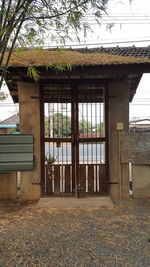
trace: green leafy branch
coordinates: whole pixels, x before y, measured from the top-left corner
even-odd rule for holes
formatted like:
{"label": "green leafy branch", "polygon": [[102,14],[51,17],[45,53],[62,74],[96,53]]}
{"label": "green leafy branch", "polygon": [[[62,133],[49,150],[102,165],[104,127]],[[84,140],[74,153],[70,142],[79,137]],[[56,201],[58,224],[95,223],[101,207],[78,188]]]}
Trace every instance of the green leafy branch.
{"label": "green leafy branch", "polygon": [[[73,65],[69,63],[65,64],[60,64],[56,65],[50,64],[45,65],[45,69],[48,71],[49,69],[53,69],[56,72],[71,71],[72,71],[73,67]],[[29,66],[27,70],[27,77],[31,78],[32,79],[37,82],[39,78],[39,72],[35,66]]]}
{"label": "green leafy branch", "polygon": [[33,80],[37,82],[38,78],[38,72],[35,67],[29,66],[27,72],[27,77],[28,77],[32,79],[35,79]]}
{"label": "green leafy branch", "polygon": [[57,158],[53,157],[50,153],[50,155],[48,155],[48,152],[45,156],[45,162],[46,160],[48,164],[52,164],[55,163],[55,162]]}

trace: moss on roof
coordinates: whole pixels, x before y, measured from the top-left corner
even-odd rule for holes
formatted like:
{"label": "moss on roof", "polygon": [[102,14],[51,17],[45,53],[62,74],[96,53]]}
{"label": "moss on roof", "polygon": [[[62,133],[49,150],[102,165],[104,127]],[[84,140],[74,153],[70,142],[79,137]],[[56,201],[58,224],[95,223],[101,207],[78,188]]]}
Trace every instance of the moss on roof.
{"label": "moss on roof", "polygon": [[[104,53],[82,53],[75,51],[58,51],[38,50],[34,50],[32,51],[14,52],[11,56],[9,64],[9,66],[14,67],[40,66],[44,66],[48,64],[57,65],[62,65],[71,64],[75,66],[90,65],[108,65],[121,64],[142,63],[150,63],[150,59],[145,57],[145,58],[136,57],[122,56],[115,55]],[[5,57],[3,63],[5,63]]]}

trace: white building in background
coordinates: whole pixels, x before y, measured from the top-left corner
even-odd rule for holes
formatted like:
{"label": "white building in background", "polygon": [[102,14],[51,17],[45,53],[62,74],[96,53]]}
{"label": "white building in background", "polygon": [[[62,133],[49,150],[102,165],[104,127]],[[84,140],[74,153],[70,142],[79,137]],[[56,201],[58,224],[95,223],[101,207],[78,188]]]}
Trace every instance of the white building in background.
{"label": "white building in background", "polygon": [[132,132],[150,132],[150,119],[149,119],[145,118],[147,119],[142,119],[134,120],[130,121],[129,128],[131,133]]}

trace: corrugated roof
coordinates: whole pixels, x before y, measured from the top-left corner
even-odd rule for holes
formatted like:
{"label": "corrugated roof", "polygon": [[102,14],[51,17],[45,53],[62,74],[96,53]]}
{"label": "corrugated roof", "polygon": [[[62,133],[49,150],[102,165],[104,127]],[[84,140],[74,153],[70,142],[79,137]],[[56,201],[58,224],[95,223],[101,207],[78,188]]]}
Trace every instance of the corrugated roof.
{"label": "corrugated roof", "polygon": [[131,119],[130,124],[143,123],[143,122],[147,124],[147,123],[150,124],[150,119],[146,119],[148,118],[144,119],[140,119],[132,120]]}
{"label": "corrugated roof", "polygon": [[0,122],[0,125],[8,125],[19,124],[19,115],[17,114],[14,115]]}
{"label": "corrugated roof", "polygon": [[136,46],[128,47],[122,47],[116,46],[118,47],[111,47],[107,48],[103,47],[95,48],[87,49],[89,48],[79,49],[80,52],[85,53],[105,53],[115,55],[121,56],[125,56],[143,58],[149,58],[150,60],[150,46],[146,47],[134,47]]}
{"label": "corrugated roof", "polygon": [[71,50],[39,50],[15,52],[12,55],[8,66],[15,67],[40,66],[44,66],[48,64],[57,65],[62,65],[71,64],[75,66],[92,65],[116,65],[121,64],[144,63],[150,63],[150,47],[127,47],[121,48],[117,47],[111,48],[105,48],[101,47],[99,48],[90,48],[92,49],[82,48],[74,50],[70,49]]}

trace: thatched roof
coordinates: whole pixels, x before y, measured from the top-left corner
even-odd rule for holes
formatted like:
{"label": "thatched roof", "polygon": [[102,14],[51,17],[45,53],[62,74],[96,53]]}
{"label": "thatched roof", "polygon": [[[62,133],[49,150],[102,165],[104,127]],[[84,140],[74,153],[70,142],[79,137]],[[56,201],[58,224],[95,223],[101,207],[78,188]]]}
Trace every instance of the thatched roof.
{"label": "thatched roof", "polygon": [[[130,101],[131,101],[135,92],[143,72],[150,72],[150,47],[113,47],[109,48],[99,47],[96,48],[86,48],[59,50],[49,50],[29,50],[17,52],[12,53],[9,63],[9,67],[8,76],[6,77],[6,81],[12,96],[14,100],[14,102],[18,102],[18,81],[31,81],[31,79],[27,74],[27,67],[32,66],[39,67],[39,80],[59,80],[59,83],[63,79],[73,84],[73,79],[106,79],[125,80],[130,88]],[[61,65],[71,64],[74,68],[70,71],[64,73],[60,73],[60,71],[54,71],[56,66]],[[50,64],[52,68],[49,72],[45,71],[45,66]],[[4,61],[5,64],[6,57]]]}
{"label": "thatched roof", "polygon": [[[150,63],[150,58],[148,58],[145,54],[143,58],[142,56],[141,58],[137,53],[136,56],[121,55],[117,55],[109,52],[104,52],[105,50],[102,52],[88,52],[84,53],[79,51],[67,50],[62,51],[62,50],[58,51],[46,50],[34,50],[32,51],[28,51],[14,52],[11,57],[9,64],[10,67],[17,67],[40,66],[44,66],[48,64],[57,65],[62,65],[71,64],[75,66],[92,65],[114,65],[123,64],[144,63]],[[4,58],[4,62],[5,64],[5,60]]]}

